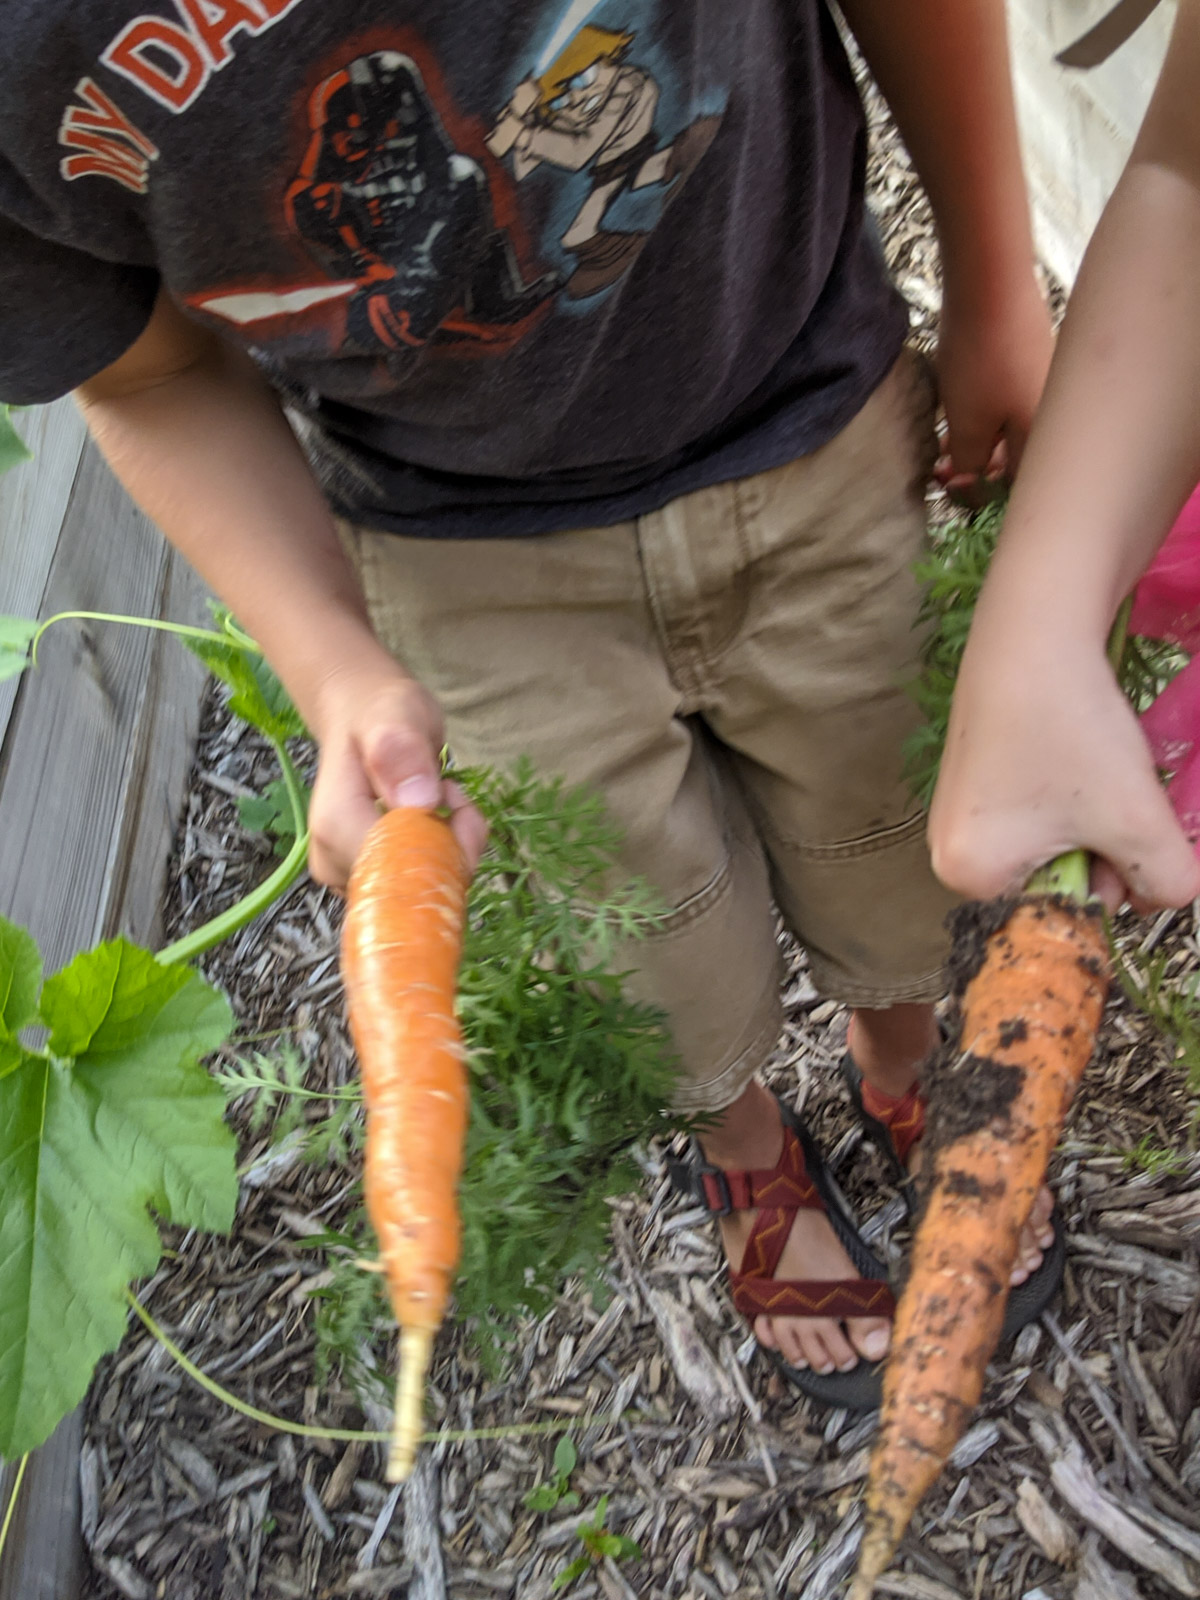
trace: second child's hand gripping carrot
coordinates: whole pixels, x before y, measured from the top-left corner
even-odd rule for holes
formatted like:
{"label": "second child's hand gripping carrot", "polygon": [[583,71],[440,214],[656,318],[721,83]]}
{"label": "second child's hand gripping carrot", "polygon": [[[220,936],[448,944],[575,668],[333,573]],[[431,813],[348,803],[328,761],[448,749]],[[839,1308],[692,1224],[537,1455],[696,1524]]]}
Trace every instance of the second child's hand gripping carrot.
{"label": "second child's hand gripping carrot", "polygon": [[[1033,895],[1003,909],[991,929],[975,927],[972,938],[978,953],[960,998],[961,1034],[945,1054],[931,1094],[930,1177],[926,1206],[914,1241],[909,1279],[897,1311],[884,1381],[881,1420],[868,1478],[866,1528],[851,1600],[870,1600],[923,1494],[936,1479],[981,1395],[985,1371],[1000,1336],[1010,1278],[1019,1243],[1070,1105],[1093,1050],[1108,986],[1108,952],[1100,910],[1063,896]],[[964,912],[995,911],[977,904]]]}
{"label": "second child's hand gripping carrot", "polygon": [[399,808],[384,815],[369,831],[349,881],[342,958],[352,1038],[359,1058],[366,1113],[365,1202],[380,1244],[382,1267],[401,1334],[401,1364],[388,1477],[398,1482],[410,1472],[420,1434],[425,1380],[435,1334],[443,1319],[459,1258],[460,1230],[457,1195],[467,1120],[468,1088],[465,1053],[454,1005],[466,905],[467,867],[448,822],[415,808]]}

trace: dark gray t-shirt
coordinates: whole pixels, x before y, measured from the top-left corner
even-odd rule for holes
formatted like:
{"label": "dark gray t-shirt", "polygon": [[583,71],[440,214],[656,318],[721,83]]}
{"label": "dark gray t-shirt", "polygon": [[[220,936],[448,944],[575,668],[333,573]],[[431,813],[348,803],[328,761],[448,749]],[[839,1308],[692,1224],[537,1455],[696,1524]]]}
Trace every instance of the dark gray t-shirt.
{"label": "dark gray t-shirt", "polygon": [[907,323],[863,214],[863,114],[834,25],[820,0],[150,0],[7,0],[0,80],[0,399],[50,401],[115,360],[142,330],[161,282],[188,311],[251,349],[300,415],[307,446],[337,511],[370,525],[416,535],[513,535],[615,521],[712,482],[763,469],[820,447],[853,416],[896,358]]}

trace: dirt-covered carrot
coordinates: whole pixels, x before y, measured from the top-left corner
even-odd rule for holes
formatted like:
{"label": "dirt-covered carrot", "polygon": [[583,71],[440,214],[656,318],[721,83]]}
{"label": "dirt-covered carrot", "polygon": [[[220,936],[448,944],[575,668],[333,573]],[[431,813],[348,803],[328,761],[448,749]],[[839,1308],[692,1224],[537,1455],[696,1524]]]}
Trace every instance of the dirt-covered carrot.
{"label": "dirt-covered carrot", "polygon": [[443,1318],[459,1256],[460,1231],[456,1189],[462,1163],[468,1101],[465,1051],[453,1008],[464,918],[468,871],[449,824],[432,814],[404,807],[384,815],[370,830],[350,878],[342,951],[351,1032],[360,1063],[367,1122],[364,1190],[368,1214],[378,1237],[391,1302],[401,1330],[401,1364],[388,1477],[397,1482],[410,1472],[421,1427],[423,1393],[433,1340]]}
{"label": "dirt-covered carrot", "polygon": [[957,929],[956,950],[972,949],[960,978],[960,1036],[943,1054],[931,1088],[927,1199],[914,1241],[909,1278],[897,1312],[883,1384],[883,1410],[868,1480],[866,1528],[851,1600],[869,1600],[923,1494],[937,1477],[982,1392],[985,1370],[1000,1337],[1009,1282],[1023,1227],[1028,1220],[1076,1088],[1092,1054],[1108,983],[1108,950],[1099,910],[1064,896],[1028,896],[1010,907],[964,907],[989,919],[964,937],[965,922]]}

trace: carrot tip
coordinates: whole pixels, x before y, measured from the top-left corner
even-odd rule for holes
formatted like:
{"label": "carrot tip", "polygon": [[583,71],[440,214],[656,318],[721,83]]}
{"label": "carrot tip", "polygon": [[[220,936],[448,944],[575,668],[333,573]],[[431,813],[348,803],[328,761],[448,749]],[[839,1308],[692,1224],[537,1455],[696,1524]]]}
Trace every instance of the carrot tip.
{"label": "carrot tip", "polygon": [[890,1566],[897,1547],[897,1540],[877,1525],[872,1526],[872,1519],[869,1513],[867,1526],[860,1550],[856,1573],[847,1600],[873,1600],[877,1581]]}
{"label": "carrot tip", "polygon": [[424,1328],[407,1328],[402,1330],[400,1342],[400,1369],[397,1390],[394,1421],[387,1471],[388,1482],[398,1483],[405,1481],[412,1471],[422,1431],[425,1382],[432,1354],[434,1331]]}

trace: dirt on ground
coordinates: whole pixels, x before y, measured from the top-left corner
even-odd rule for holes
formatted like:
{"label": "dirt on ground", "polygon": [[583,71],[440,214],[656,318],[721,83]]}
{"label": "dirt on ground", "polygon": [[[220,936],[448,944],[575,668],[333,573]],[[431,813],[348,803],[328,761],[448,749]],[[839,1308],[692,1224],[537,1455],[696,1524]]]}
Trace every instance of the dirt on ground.
{"label": "dirt on ground", "polygon": [[[841,1593],[861,1536],[860,1495],[875,1418],[823,1410],[797,1395],[757,1349],[731,1305],[714,1232],[703,1213],[670,1191],[657,1151],[646,1153],[644,1187],[615,1205],[607,1303],[569,1291],[549,1315],[522,1330],[509,1370],[489,1373],[457,1329],[441,1337],[430,1393],[430,1426],[442,1432],[403,1491],[385,1484],[378,1444],[290,1435],[230,1409],[204,1391],[138,1323],[100,1372],[91,1397],[82,1469],[85,1536],[93,1569],[84,1600],[230,1600],[350,1596],[543,1600],[581,1548],[577,1527],[607,1497],[606,1526],[640,1545],[643,1559],[595,1563],[567,1592],[577,1600],[819,1600]],[[917,1600],[1159,1600],[1200,1595],[1200,1160],[1193,1148],[1195,1106],[1169,1045],[1118,989],[1053,1172],[1068,1237],[1068,1267],[1060,1302],[996,1360],[981,1409],[879,1592]],[[330,1284],[325,1257],[303,1242],[339,1224],[355,1199],[353,1166],[313,1165],[243,1122],[243,1197],[231,1239],[179,1234],[141,1300],[192,1362],[251,1406],[298,1422],[354,1431],[388,1426],[388,1375],[360,1350],[354,1383],[315,1377],[314,1295]],[[337,965],[338,902],[305,881],[205,964],[235,1003],[244,1039],[292,1041],[315,1088],[352,1081]],[[274,777],[269,749],[233,724],[211,695],[170,880],[167,917],[172,934],[221,910],[271,870],[270,848],[239,829],[235,802]],[[786,1026],[768,1077],[810,1120],[851,1200],[876,1207],[867,1233],[882,1243],[901,1210],[879,1158],[861,1143],[837,1069],[846,1015],[814,992],[799,952],[787,945]],[[920,338],[932,338],[939,302],[930,219],[910,168],[874,108],[873,203]],[[1163,957],[1167,979],[1198,970],[1195,916],[1189,911],[1120,927],[1121,946],[1139,964]],[[529,1510],[523,1497],[551,1475],[556,1436],[545,1425],[569,1426],[578,1458],[569,1482],[581,1503]],[[456,1441],[452,1431],[491,1429],[500,1436]]]}

